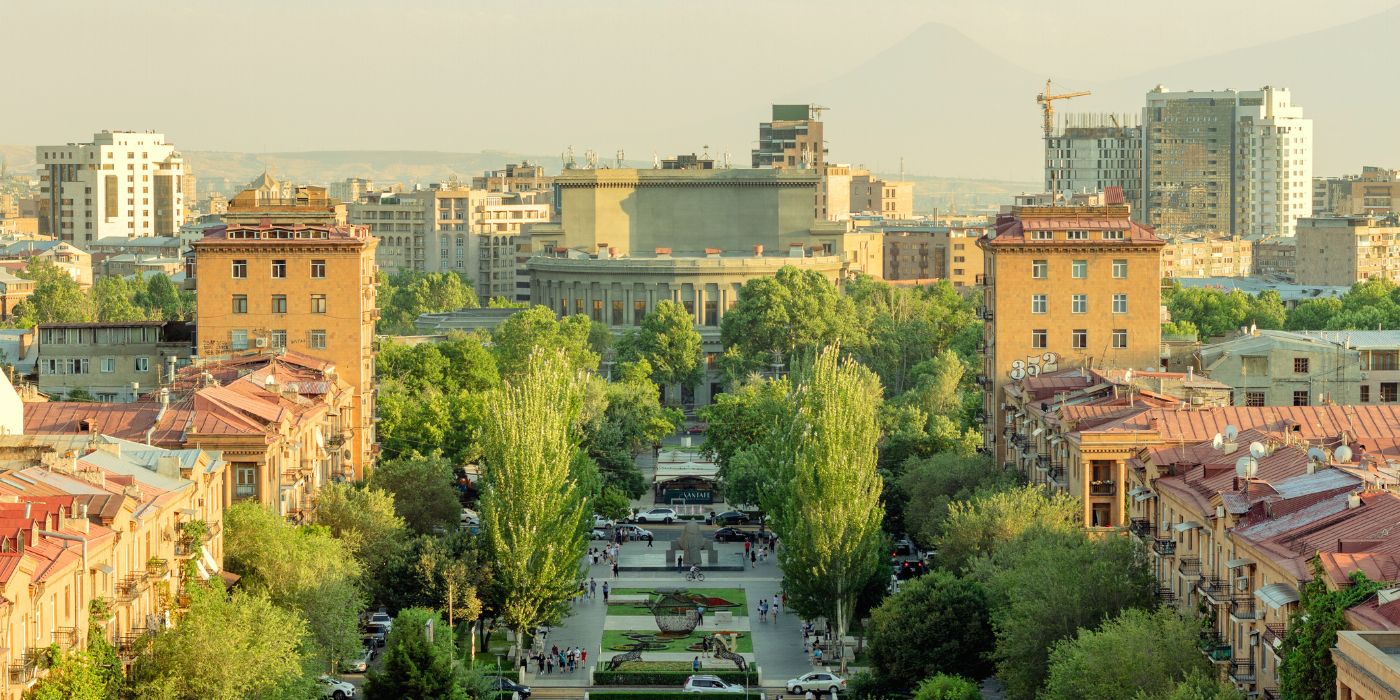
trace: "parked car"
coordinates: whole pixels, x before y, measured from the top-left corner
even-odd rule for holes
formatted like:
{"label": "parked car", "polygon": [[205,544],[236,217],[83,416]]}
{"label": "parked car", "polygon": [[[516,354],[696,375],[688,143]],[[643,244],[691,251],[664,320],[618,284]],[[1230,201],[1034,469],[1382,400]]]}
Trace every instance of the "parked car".
{"label": "parked car", "polygon": [[513,693],[518,694],[520,700],[524,700],[530,697],[532,693],[531,687],[521,685],[503,677],[497,676],[490,680],[494,689],[503,693]]}
{"label": "parked car", "polygon": [[683,686],[683,692],[702,693],[740,693],[744,692],[743,686],[736,684],[729,684],[714,675],[690,675]]}
{"label": "parked car", "polygon": [[480,529],[480,522],[479,515],[470,509],[466,508],[462,508],[460,519],[460,529],[474,531]]}
{"label": "parked car", "polygon": [[326,675],[322,675],[317,678],[317,683],[322,687],[322,696],[334,698],[337,700],[342,700],[355,697],[356,693],[355,686],[347,682]]}
{"label": "parked car", "polygon": [[593,514],[593,527],[599,529],[607,529],[612,528],[616,523],[612,520],[604,517],[598,514]]}
{"label": "parked car", "polygon": [[633,541],[642,540],[654,536],[652,531],[630,524],[621,524],[616,527],[616,532],[620,532],[625,538]]}
{"label": "parked car", "polygon": [[891,553],[891,558],[914,556],[918,554],[917,549],[911,540],[907,537],[902,537],[895,541]]}
{"label": "parked car", "polygon": [[365,636],[372,638],[375,646],[381,648],[385,646],[387,635],[389,632],[389,628],[382,624],[376,623],[372,623],[365,626]]}
{"label": "parked car", "polygon": [[755,533],[732,527],[724,527],[715,531],[714,538],[716,542],[733,542],[753,541],[755,538]]}
{"label": "parked car", "polygon": [[344,670],[350,673],[365,673],[371,660],[374,658],[374,650],[371,646],[361,649],[361,653],[345,661]]}
{"label": "parked car", "polygon": [[717,514],[711,519],[714,524],[723,525],[731,525],[744,524],[750,522],[750,518],[746,513],[731,510]]}
{"label": "parked car", "polygon": [[678,513],[672,508],[663,508],[653,508],[647,511],[637,513],[633,520],[638,523],[671,523],[678,519]]}
{"label": "parked car", "polygon": [[896,569],[894,573],[897,579],[906,580],[920,576],[928,572],[928,566],[923,560],[910,560],[901,562]]}
{"label": "parked car", "polygon": [[597,528],[596,527],[591,530],[590,539],[595,540],[607,540],[611,539],[610,533],[603,529]]}
{"label": "parked car", "polygon": [[393,618],[382,608],[378,611],[371,613],[368,622],[371,624],[380,624],[385,626],[387,632],[392,630],[393,622]]}
{"label": "parked car", "polygon": [[808,690],[820,693],[824,692],[831,693],[845,690],[846,686],[845,680],[831,673],[820,671],[808,673],[787,681],[786,688],[789,693],[801,694]]}

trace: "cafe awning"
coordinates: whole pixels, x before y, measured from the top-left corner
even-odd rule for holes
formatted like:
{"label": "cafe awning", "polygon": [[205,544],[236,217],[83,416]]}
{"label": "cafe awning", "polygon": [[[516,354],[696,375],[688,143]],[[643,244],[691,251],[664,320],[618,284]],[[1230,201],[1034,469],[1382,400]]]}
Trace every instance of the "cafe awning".
{"label": "cafe awning", "polygon": [[1292,603],[1298,602],[1300,598],[1298,591],[1291,585],[1283,583],[1277,583],[1264,586],[1255,591],[1255,597],[1271,608],[1278,609]]}

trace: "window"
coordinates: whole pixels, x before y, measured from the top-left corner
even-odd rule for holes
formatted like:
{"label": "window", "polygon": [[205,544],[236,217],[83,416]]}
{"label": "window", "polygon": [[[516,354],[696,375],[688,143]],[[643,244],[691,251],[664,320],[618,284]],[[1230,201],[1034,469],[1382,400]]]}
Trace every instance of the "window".
{"label": "window", "polygon": [[1252,377],[1263,377],[1268,375],[1268,358],[1265,356],[1242,356],[1242,375]]}
{"label": "window", "polygon": [[1395,382],[1382,382],[1380,385],[1380,398],[1382,402],[1392,403],[1397,401],[1397,389],[1400,388],[1400,385]]}
{"label": "window", "polygon": [[611,325],[616,326],[624,325],[625,311],[625,302],[618,300],[613,300],[611,304]]}
{"label": "window", "polygon": [[1051,240],[1053,237],[1053,232],[1046,230],[1036,230],[1030,232],[1030,236],[1031,240]]}
{"label": "window", "polygon": [[286,259],[278,259],[271,262],[271,276],[274,278],[286,278]]}
{"label": "window", "polygon": [[1114,278],[1121,279],[1127,278],[1128,266],[1127,260],[1123,259],[1114,259],[1112,265],[1112,273]]}
{"label": "window", "polygon": [[253,498],[256,494],[256,470],[254,466],[238,466],[235,471],[236,477],[235,498]]}
{"label": "window", "polygon": [[311,303],[310,312],[316,314],[322,314],[326,313],[327,303],[327,297],[323,294],[313,294],[311,297]]}
{"label": "window", "polygon": [[1112,346],[1116,349],[1123,349],[1128,347],[1128,333],[1126,329],[1114,329],[1112,333]]}
{"label": "window", "polygon": [[639,326],[642,325],[646,315],[646,301],[634,301],[633,325]]}
{"label": "window", "polygon": [[135,371],[140,372],[146,372],[150,370],[150,362],[148,357],[137,357],[135,360]]}
{"label": "window", "polygon": [[246,329],[230,330],[230,345],[233,350],[243,350],[248,348],[248,333]]}
{"label": "window", "polygon": [[1048,264],[1046,260],[1032,260],[1032,277],[1036,279],[1044,279],[1048,277]]}
{"label": "window", "polygon": [[232,277],[238,279],[247,278],[247,260],[232,260]]}
{"label": "window", "polygon": [[1125,236],[1125,232],[1120,230],[1115,231],[1103,231],[1103,240],[1124,240]]}
{"label": "window", "polygon": [[1087,329],[1076,329],[1072,331],[1072,347],[1075,349],[1087,349]]}
{"label": "window", "polygon": [[113,373],[115,370],[115,358],[108,357],[100,359],[100,371],[103,373]]}
{"label": "window", "polygon": [[1068,231],[1066,235],[1068,240],[1088,240],[1088,231]]}
{"label": "window", "polygon": [[326,262],[323,258],[318,260],[312,260],[310,264],[311,269],[310,274],[312,278],[318,279],[326,277]]}
{"label": "window", "polygon": [[706,300],[704,303],[704,325],[708,327],[713,327],[718,326],[718,302],[714,300]]}
{"label": "window", "polygon": [[1092,508],[1091,512],[1092,518],[1091,527],[1105,528],[1112,527],[1111,513],[1112,503],[1097,502],[1092,504]]}
{"label": "window", "polygon": [[1309,371],[1309,358],[1305,357],[1295,357],[1293,360],[1293,371],[1297,374],[1307,374]]}
{"label": "window", "polygon": [[1128,313],[1128,307],[1127,294],[1114,294],[1113,299],[1113,313],[1118,314],[1124,314]]}
{"label": "window", "polygon": [[1032,296],[1032,313],[1037,314],[1045,314],[1048,310],[1048,304],[1047,295],[1043,294],[1037,294]]}
{"label": "window", "polygon": [[1394,350],[1386,351],[1372,351],[1362,354],[1362,371],[1368,371],[1372,370],[1379,371],[1392,371],[1400,369],[1400,351]]}
{"label": "window", "polygon": [[1370,385],[1363,384],[1359,386],[1360,392],[1360,402],[1365,403],[1370,403]]}
{"label": "window", "polygon": [[287,313],[287,299],[286,295],[279,294],[271,296],[271,313],[278,314],[283,314]]}
{"label": "window", "polygon": [[309,331],[308,343],[310,348],[315,349],[325,349],[327,341],[326,331],[323,329]]}
{"label": "window", "polygon": [[1072,297],[1072,312],[1076,314],[1082,314],[1087,313],[1087,294],[1074,294]]}
{"label": "window", "polygon": [[1265,405],[1265,392],[1261,391],[1247,391],[1245,394],[1245,406],[1254,407],[1261,407]]}
{"label": "window", "polygon": [[246,295],[234,295],[232,298],[232,313],[237,314],[246,314],[248,311]]}
{"label": "window", "polygon": [[275,329],[271,331],[271,343],[274,348],[279,349],[286,349],[287,333],[285,329]]}
{"label": "window", "polygon": [[1038,349],[1046,348],[1048,344],[1048,334],[1046,329],[1032,329],[1032,347]]}
{"label": "window", "polygon": [[1087,260],[1074,260],[1072,263],[1072,277],[1075,279],[1083,279],[1087,278]]}

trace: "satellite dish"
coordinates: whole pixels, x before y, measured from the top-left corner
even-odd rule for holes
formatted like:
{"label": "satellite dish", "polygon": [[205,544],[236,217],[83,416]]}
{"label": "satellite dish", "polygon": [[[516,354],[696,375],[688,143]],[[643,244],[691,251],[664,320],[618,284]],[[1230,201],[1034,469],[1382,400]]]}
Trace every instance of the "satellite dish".
{"label": "satellite dish", "polygon": [[1250,444],[1249,448],[1251,456],[1256,459],[1261,458],[1267,455],[1267,447],[1261,443],[1256,441]]}
{"label": "satellite dish", "polygon": [[1353,455],[1350,447],[1346,445],[1342,445],[1334,450],[1334,458],[1339,462],[1350,463]]}
{"label": "satellite dish", "polygon": [[1236,462],[1236,473],[1239,478],[1253,478],[1257,474],[1258,464],[1257,460],[1252,457],[1240,457]]}
{"label": "satellite dish", "polygon": [[1212,447],[1217,450],[1221,449],[1224,443],[1224,437],[1219,433],[1217,433],[1212,440]]}
{"label": "satellite dish", "polygon": [[1226,440],[1233,441],[1237,437],[1238,433],[1238,429],[1233,425],[1227,425],[1224,430],[1224,435]]}
{"label": "satellite dish", "polygon": [[1327,457],[1325,451],[1317,447],[1310,447],[1307,452],[1308,457],[1310,461],[1319,462],[1326,461]]}

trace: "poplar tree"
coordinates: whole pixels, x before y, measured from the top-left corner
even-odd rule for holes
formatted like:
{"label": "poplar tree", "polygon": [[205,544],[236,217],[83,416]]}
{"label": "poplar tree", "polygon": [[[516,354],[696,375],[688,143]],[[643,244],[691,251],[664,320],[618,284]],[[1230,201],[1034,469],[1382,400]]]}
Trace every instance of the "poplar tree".
{"label": "poplar tree", "polygon": [[529,355],[524,368],[490,393],[481,436],[482,493],[480,514],[483,540],[493,562],[499,615],[517,634],[517,662],[524,652],[525,634],[541,624],[556,620],[576,593],[581,574],[580,563],[586,547],[585,528],[588,495],[580,480],[576,423],[583,401],[584,375],[574,368],[562,351],[536,350]]}
{"label": "poplar tree", "polygon": [[[832,622],[838,643],[845,638],[861,591],[879,571],[882,539],[882,480],[876,469],[876,451],[880,433],[878,416],[883,390],[875,373],[851,360],[841,360],[838,345],[825,348],[802,377],[794,393],[794,415],[789,434],[783,441],[792,446],[790,456],[779,469],[787,472],[777,507],[774,528],[780,539],[778,554],[791,607],[807,618],[822,616]],[[842,671],[847,659],[841,655]]]}

